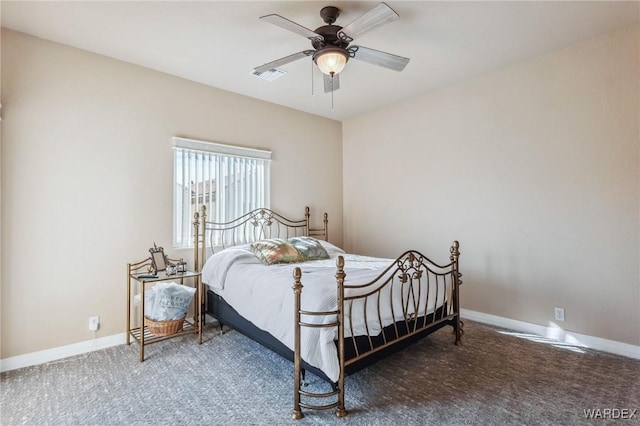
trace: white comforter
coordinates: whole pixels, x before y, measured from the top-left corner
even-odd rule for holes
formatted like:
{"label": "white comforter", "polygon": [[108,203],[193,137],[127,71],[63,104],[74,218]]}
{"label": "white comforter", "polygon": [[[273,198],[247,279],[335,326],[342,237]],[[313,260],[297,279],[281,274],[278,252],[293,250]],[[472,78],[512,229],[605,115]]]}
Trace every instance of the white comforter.
{"label": "white comforter", "polygon": [[[248,245],[232,247],[217,253],[208,259],[202,271],[202,280],[215,292],[225,299],[238,313],[258,327],[268,332],[293,350],[294,346],[294,313],[293,270],[297,267],[301,267],[303,287],[301,309],[311,311],[331,311],[337,309],[336,259],[339,254],[345,258],[346,284],[358,284],[370,282],[392,263],[394,259],[381,259],[348,254],[328,243],[322,242],[330,255],[330,259],[291,264],[263,265],[249,249]],[[339,365],[334,341],[337,337],[337,328],[315,328],[303,327],[301,333],[301,356],[309,364],[320,369],[333,381],[337,381],[339,376]],[[376,310],[377,303],[367,303],[367,325],[364,320],[362,300],[353,303],[353,323],[345,325],[345,335],[364,335],[368,329],[370,335],[378,335],[382,328],[404,318],[400,298],[394,297],[394,316],[389,308],[383,309],[382,316],[383,323],[381,327]],[[446,292],[432,284],[429,290],[431,302],[427,310],[432,313],[435,304],[440,307]],[[304,317],[303,321],[333,322],[336,318]],[[422,302],[417,313],[424,316],[426,292],[423,288],[421,295]],[[383,299],[388,299],[390,291],[383,291],[380,306],[390,306]],[[394,288],[394,293],[402,291],[406,293],[407,289],[398,284]],[[346,296],[357,294],[354,290],[346,290]],[[350,304],[345,307],[348,316]],[[387,274],[393,274],[394,268]]]}

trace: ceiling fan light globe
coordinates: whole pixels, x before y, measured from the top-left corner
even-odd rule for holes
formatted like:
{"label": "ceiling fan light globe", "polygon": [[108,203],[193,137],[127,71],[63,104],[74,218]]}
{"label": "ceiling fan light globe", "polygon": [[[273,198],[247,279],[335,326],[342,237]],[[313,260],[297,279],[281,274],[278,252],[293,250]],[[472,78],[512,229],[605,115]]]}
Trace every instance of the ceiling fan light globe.
{"label": "ceiling fan light globe", "polygon": [[339,74],[344,68],[349,57],[348,51],[340,48],[330,48],[332,47],[320,50],[314,54],[313,59],[322,73],[329,75]]}

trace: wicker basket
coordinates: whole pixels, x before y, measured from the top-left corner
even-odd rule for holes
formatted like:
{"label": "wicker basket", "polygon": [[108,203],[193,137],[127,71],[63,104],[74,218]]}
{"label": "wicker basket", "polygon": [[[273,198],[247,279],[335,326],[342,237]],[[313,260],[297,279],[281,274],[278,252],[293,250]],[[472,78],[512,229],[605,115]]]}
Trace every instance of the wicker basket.
{"label": "wicker basket", "polygon": [[182,331],[186,315],[178,320],[157,321],[144,317],[145,325],[148,329],[151,334],[155,336],[167,336],[175,334]]}

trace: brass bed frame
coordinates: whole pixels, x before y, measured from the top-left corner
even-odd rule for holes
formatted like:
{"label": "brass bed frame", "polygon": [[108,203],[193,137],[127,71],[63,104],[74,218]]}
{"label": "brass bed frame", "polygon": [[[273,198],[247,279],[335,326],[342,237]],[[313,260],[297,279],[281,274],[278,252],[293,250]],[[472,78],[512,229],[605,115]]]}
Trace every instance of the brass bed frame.
{"label": "brass bed frame", "polygon": [[[294,405],[292,417],[297,420],[303,417],[302,408],[320,410],[335,408],[337,417],[346,416],[344,382],[345,376],[353,373],[447,325],[453,326],[456,345],[460,345],[463,332],[463,324],[460,318],[459,287],[462,283],[459,268],[459,243],[455,240],[449,250],[449,264],[439,265],[417,251],[411,250],[402,254],[372,282],[357,284],[345,284],[344,256],[338,256],[336,263],[337,310],[318,312],[302,310],[303,276],[299,266],[294,269],[292,280],[294,296],[294,350],[292,351],[267,332],[258,328],[240,315],[219,296],[210,290],[207,291],[206,312],[218,319],[221,328],[225,324],[246,335],[294,363]],[[323,228],[310,228],[310,209],[306,207],[304,220],[291,220],[267,208],[257,209],[229,222],[222,223],[208,222],[204,205],[200,212],[194,214],[194,261],[197,272],[201,270],[207,258],[207,247],[223,248],[269,238],[288,238],[302,235],[328,239],[328,214],[324,213]],[[325,328],[338,327],[338,338],[336,342],[340,372],[338,382],[333,382],[320,370],[307,364],[301,357],[301,331],[303,327]],[[401,306],[403,320],[383,327],[380,304],[383,292],[401,295],[401,301],[390,299],[388,304],[395,319],[394,306]],[[303,379],[307,369],[332,384],[332,392],[313,393],[303,389]],[[358,314],[354,309],[360,310],[365,319],[366,335],[345,337],[345,324],[352,325],[351,317]],[[370,336],[367,318],[367,306],[375,303],[376,319],[383,332]],[[318,398],[332,398],[336,400],[324,405],[318,405],[307,402]],[[435,306],[439,295],[437,290],[443,287],[442,306]],[[429,294],[430,283],[435,283],[435,294]],[[331,318],[327,321],[312,321],[320,317]],[[358,295],[350,295],[349,290],[358,290]],[[429,306],[433,306],[433,312],[428,312]]]}

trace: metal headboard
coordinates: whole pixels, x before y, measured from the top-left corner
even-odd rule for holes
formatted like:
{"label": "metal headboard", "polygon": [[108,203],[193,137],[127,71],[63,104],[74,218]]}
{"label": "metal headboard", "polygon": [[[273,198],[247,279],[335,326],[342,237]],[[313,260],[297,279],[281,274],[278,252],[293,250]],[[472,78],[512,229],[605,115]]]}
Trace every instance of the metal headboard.
{"label": "metal headboard", "polygon": [[201,211],[194,214],[194,263],[197,271],[201,269],[207,257],[207,248],[209,248],[212,255],[218,249],[244,244],[269,238],[289,238],[297,236],[311,236],[327,240],[328,236],[328,215],[324,212],[324,228],[310,228],[310,209],[306,206],[304,219],[292,220],[268,208],[259,208],[228,222],[210,222],[206,220],[207,215],[205,206],[202,206]]}

